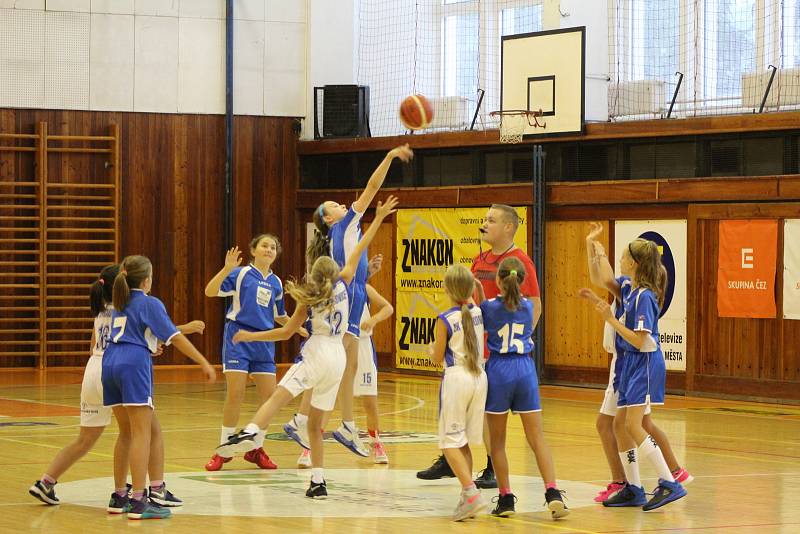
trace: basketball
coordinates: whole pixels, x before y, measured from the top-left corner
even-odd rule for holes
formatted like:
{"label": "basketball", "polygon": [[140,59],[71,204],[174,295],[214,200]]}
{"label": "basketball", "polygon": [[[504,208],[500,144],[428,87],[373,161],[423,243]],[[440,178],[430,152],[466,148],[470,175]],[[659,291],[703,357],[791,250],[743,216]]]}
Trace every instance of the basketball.
{"label": "basketball", "polygon": [[399,111],[399,117],[402,124],[407,128],[413,130],[419,130],[429,127],[433,117],[433,109],[429,100],[421,94],[407,96],[402,102]]}

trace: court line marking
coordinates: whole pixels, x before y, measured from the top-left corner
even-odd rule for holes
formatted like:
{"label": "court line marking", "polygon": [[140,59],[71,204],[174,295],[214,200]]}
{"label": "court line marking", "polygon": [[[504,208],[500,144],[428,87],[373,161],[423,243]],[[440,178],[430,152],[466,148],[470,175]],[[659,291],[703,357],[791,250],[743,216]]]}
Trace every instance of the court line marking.
{"label": "court line marking", "polygon": [[587,530],[574,527],[565,527],[554,524],[552,520],[548,522],[541,520],[529,520],[513,517],[496,517],[489,514],[485,517],[491,518],[499,522],[512,522],[521,523],[529,525],[535,525],[546,528],[562,531],[572,532],[586,534],[601,534],[600,531]]}

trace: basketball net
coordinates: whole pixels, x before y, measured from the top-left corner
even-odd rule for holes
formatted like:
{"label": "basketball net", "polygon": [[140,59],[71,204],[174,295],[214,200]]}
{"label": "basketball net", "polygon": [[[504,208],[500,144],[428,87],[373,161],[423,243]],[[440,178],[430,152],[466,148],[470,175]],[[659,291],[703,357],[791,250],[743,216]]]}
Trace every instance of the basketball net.
{"label": "basketball net", "polygon": [[503,144],[516,144],[521,142],[527,127],[532,126],[537,127],[545,127],[545,124],[539,124],[537,116],[533,115],[533,123],[531,119],[531,113],[523,110],[511,110],[509,111],[497,111],[490,113],[491,116],[499,118],[499,131],[500,137],[499,142]]}

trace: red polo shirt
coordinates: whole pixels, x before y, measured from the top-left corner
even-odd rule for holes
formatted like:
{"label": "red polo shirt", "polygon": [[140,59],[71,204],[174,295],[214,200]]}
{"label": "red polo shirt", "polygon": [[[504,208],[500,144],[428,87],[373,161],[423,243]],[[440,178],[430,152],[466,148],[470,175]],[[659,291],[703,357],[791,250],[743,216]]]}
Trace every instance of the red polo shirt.
{"label": "red polo shirt", "polygon": [[530,257],[517,247],[501,255],[494,255],[491,251],[480,254],[474,258],[471,268],[472,273],[479,279],[483,288],[486,299],[496,298],[499,294],[499,290],[496,284],[496,275],[497,269],[501,261],[508,257],[515,257],[519,259],[525,267],[526,273],[525,278],[521,286],[521,292],[523,296],[530,297],[539,297],[540,293],[537,275],[534,265]]}

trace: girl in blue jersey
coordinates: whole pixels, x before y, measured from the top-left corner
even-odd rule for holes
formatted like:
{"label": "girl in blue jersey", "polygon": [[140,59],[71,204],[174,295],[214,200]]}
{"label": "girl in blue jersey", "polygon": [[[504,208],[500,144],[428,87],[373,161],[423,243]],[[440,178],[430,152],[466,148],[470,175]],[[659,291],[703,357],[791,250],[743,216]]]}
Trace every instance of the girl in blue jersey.
{"label": "girl in blue jersey", "polygon": [[[205,289],[206,297],[231,297],[231,303],[227,311],[224,332],[222,356],[226,387],[220,443],[236,432],[241,406],[244,399],[248,375],[254,381],[261,405],[271,396],[276,386],[275,342],[257,342],[245,344],[234,344],[232,338],[239,330],[252,331],[271,330],[276,323],[285,324],[288,320],[284,309],[283,286],[279,277],[272,272],[271,267],[281,250],[279,241],[273,234],[261,234],[250,241],[250,250],[253,260],[248,266],[241,267],[241,254],[237,246],[227,251],[224,267],[210,280]],[[263,469],[277,469],[263,448],[264,434],[257,436],[254,449],[245,453],[244,459]],[[209,471],[219,471],[230,459],[214,454],[204,468]]]}
{"label": "girl in blue jersey", "polygon": [[440,394],[439,433],[439,446],[462,487],[461,497],[453,514],[453,521],[460,521],[472,517],[485,508],[486,504],[472,478],[472,457],[470,446],[483,443],[483,423],[487,389],[486,375],[483,369],[483,320],[480,308],[471,302],[476,283],[470,271],[462,265],[456,264],[447,269],[444,280],[445,291],[452,303],[452,307],[438,316],[430,349],[431,360],[444,365]]}
{"label": "girl in blue jersey", "polygon": [[267,427],[275,415],[296,396],[312,388],[311,407],[307,422],[312,464],[311,482],[305,496],[312,498],[326,498],[327,490],[323,474],[322,421],[325,413],[333,410],[346,362],[342,341],[348,326],[350,307],[347,286],[354,278],[361,255],[375,236],[382,221],[396,210],[397,198],[389,197],[385,204],[378,203],[375,218],[341,270],[330,257],[322,256],[315,261],[303,285],[287,281],[286,292],[294,298],[297,304],[295,311],[287,324],[280,328],[262,332],[239,331],[233,338],[234,343],[245,342],[278,341],[290,338],[305,321],[309,337],[301,347],[301,359],[290,368],[269,400],[261,406],[249,424],[218,447],[216,452],[222,457],[251,448],[258,433]]}
{"label": "girl in blue jersey", "polygon": [[[98,278],[91,284],[89,294],[90,306],[94,321],[90,345],[91,355],[86,365],[81,387],[80,418],[80,432],[78,438],[58,452],[41,478],[29,489],[29,493],[44,503],[52,505],[61,504],[55,493],[56,481],[73,465],[92,449],[111,421],[112,409],[103,405],[103,392],[101,376],[103,355],[109,342],[113,314],[112,291],[114,281],[119,272],[119,264],[103,267]],[[114,463],[114,478],[116,491],[112,495],[107,509],[108,513],[123,513],[128,503],[128,488],[126,484],[128,472],[130,441],[130,428],[120,426],[115,446]],[[182,505],[182,501],[171,493],[163,482],[164,475],[163,452],[163,434],[154,413],[150,454],[152,458],[161,458],[148,466],[151,486],[149,496],[159,504],[172,507]],[[205,326],[200,320],[176,327],[184,334],[202,332]]]}
{"label": "girl in blue jersey", "polygon": [[[414,156],[412,150],[405,144],[390,151],[373,173],[363,191],[350,207],[331,201],[324,201],[314,212],[313,219],[316,229],[314,240],[309,247],[308,254],[312,262],[322,255],[329,255],[343,268],[361,238],[360,220],[381,187],[393,160],[397,158],[406,163]],[[360,323],[363,309],[367,302],[366,284],[368,276],[367,252],[365,248],[360,254],[358,265],[353,281],[348,286],[351,306],[344,344],[347,356],[347,363],[343,377],[340,398],[342,414],[342,424],[333,434],[335,439],[356,454],[365,457],[369,456],[369,450],[360,439],[353,415],[353,395],[355,376],[357,370]]]}
{"label": "girl in blue jersey", "polygon": [[488,385],[486,411],[491,441],[492,459],[498,482],[499,495],[492,515],[509,516],[515,512],[515,497],[510,488],[509,465],[505,449],[507,420],[509,411],[519,415],[529,444],[535,455],[538,467],[545,485],[545,498],[553,520],[568,515],[569,511],[564,504],[561,491],[557,489],[555,471],[551,453],[544,438],[538,380],[535,366],[532,356],[533,347],[532,334],[540,317],[530,300],[522,296],[520,287],[527,275],[524,264],[516,257],[506,257],[498,266],[496,277],[499,297],[483,301],[483,292],[479,283],[478,295],[488,337],[487,343],[490,353],[486,366]]}
{"label": "girl in blue jersey", "polygon": [[120,428],[130,428],[131,435],[129,456],[132,480],[132,490],[128,510],[129,519],[169,518],[171,512],[145,497],[145,484],[150,456],[152,427],[154,423],[153,410],[153,384],[152,353],[156,352],[159,343],[174,344],[177,349],[202,367],[209,381],[214,382],[215,370],[172,322],[160,300],[148,295],[152,285],[152,266],[150,260],[142,256],[128,256],[122,262],[113,287],[113,313],[109,344],[103,356],[102,369],[103,405],[111,407]]}
{"label": "girl in blue jersey", "polygon": [[[656,441],[643,426],[645,411],[650,405],[663,405],[666,374],[665,364],[659,341],[658,320],[667,280],[656,243],[640,238],[631,242],[623,252],[620,263],[623,278],[607,282],[607,287],[624,306],[624,323],[619,320],[607,302],[598,298],[593,299],[597,311],[622,339],[621,347],[624,351],[619,367],[617,411],[614,423],[616,441],[626,480],[625,487],[602,503],[609,507],[640,506],[646,511],[660,507],[683,497],[687,494],[681,483],[676,481]],[[652,499],[646,500],[640,477],[639,460],[645,456],[655,468],[659,476],[659,482]],[[592,291],[585,289],[580,292],[585,298]]]}
{"label": "girl in blue jersey", "polygon": [[[614,422],[624,425],[624,417],[617,420],[618,382],[624,354],[624,339],[606,322],[604,332],[603,346],[612,356],[609,372],[609,380],[596,422],[596,426],[612,476],[612,481],[594,498],[595,502],[602,503],[625,486],[625,475],[622,463],[618,454],[616,439],[614,435]],[[609,289],[613,295],[614,288],[619,288],[620,294],[629,292],[630,278],[624,276],[616,277],[603,247],[598,238],[604,229],[598,222],[592,222],[586,240],[587,255],[590,278],[594,285]],[[665,433],[655,423],[650,415],[651,408],[648,404],[645,408],[642,424],[647,433],[651,435],[659,445],[675,480],[684,485],[688,484],[694,479],[687,470],[680,466]],[[611,306],[617,320],[623,321],[624,308],[622,302],[615,299]],[[600,299],[591,292],[585,295],[594,303]]]}

